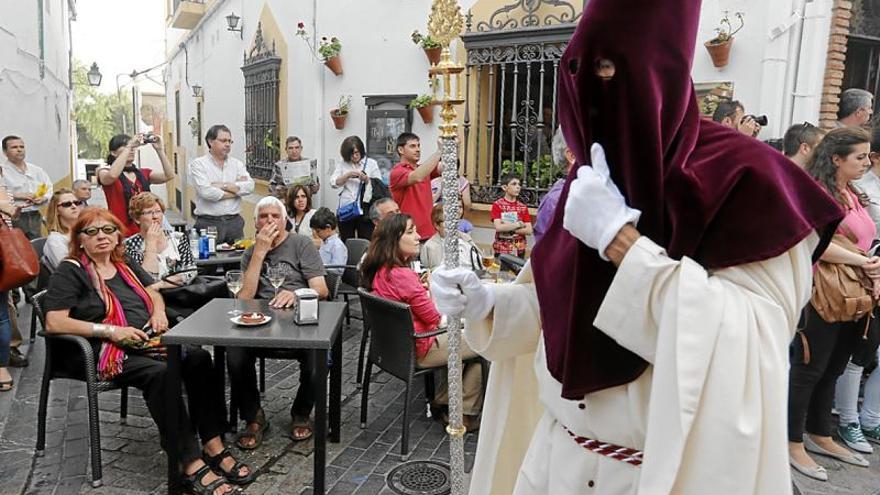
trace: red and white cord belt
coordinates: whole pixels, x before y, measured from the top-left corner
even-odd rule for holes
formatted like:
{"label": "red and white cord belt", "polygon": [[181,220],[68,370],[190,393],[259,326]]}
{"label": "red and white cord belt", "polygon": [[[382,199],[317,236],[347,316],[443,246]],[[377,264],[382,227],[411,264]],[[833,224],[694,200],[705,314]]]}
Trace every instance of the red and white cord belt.
{"label": "red and white cord belt", "polygon": [[590,452],[607,457],[636,466],[640,466],[643,461],[643,452],[639,450],[599,441],[592,439],[576,435],[564,426],[561,427],[571,436],[574,441]]}

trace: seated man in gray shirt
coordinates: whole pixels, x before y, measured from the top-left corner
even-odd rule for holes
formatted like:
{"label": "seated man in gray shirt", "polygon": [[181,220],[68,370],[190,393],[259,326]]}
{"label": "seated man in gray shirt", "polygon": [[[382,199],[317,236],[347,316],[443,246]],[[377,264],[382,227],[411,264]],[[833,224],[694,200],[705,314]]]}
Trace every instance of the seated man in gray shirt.
{"label": "seated man in gray shirt", "polygon": [[[291,234],[284,228],[287,220],[286,207],[277,198],[270,196],[262,199],[256,206],[255,225],[257,232],[255,245],[244,252],[242,259],[243,281],[238,297],[242,299],[271,299],[270,306],[274,308],[290,308],[295,300],[294,290],[307,287],[316,291],[322,299],[327,297],[328,291],[324,277],[325,272],[321,258],[311,240],[303,236]],[[232,395],[235,399],[242,417],[247,423],[247,428],[238,438],[237,445],[243,449],[255,449],[261,444],[268,425],[261,403],[256,379],[255,362],[257,357],[272,357],[273,351],[248,348],[229,348],[226,353]],[[290,431],[290,437],[297,441],[305,440],[312,436],[310,417],[314,402],[314,393],[311,382],[311,364],[306,351],[285,351],[285,357],[292,357],[300,361],[300,385],[291,409],[292,425]],[[281,270],[286,275],[277,295],[266,274],[269,268]]]}

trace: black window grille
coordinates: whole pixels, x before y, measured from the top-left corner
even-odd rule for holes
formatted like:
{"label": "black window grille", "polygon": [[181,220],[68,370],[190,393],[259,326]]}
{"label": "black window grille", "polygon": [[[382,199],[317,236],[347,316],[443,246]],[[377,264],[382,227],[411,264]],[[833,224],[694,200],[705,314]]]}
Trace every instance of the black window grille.
{"label": "black window grille", "polygon": [[247,168],[252,177],[267,180],[271,178],[273,167],[279,156],[278,106],[279,96],[279,72],[282,59],[276,53],[274,40],[270,49],[265,43],[260,24],[258,24],[253,48],[244,56],[243,72],[245,79],[245,119],[246,161]]}

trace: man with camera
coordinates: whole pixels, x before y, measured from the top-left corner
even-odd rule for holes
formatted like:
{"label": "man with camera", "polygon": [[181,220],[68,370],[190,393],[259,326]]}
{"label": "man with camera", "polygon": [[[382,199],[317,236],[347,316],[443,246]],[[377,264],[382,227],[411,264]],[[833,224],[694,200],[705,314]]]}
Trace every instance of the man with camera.
{"label": "man with camera", "polygon": [[[130,199],[135,195],[142,192],[149,192],[151,184],[164,184],[175,176],[173,167],[165,154],[159,136],[151,133],[139,133],[133,137],[123,134],[115,135],[109,142],[109,154],[106,160],[107,166],[98,168],[97,173],[98,181],[103,187],[108,209],[118,218],[124,222],[126,227],[125,238],[139,232],[139,227],[130,216],[128,207]],[[136,149],[149,143],[158,155],[162,168],[161,172],[135,165]]]}
{"label": "man with camera", "polygon": [[739,101],[733,100],[720,102],[712,116],[712,120],[749,136],[755,137],[759,134],[762,127],[767,125],[768,120],[766,115],[758,116],[745,114],[744,107]]}

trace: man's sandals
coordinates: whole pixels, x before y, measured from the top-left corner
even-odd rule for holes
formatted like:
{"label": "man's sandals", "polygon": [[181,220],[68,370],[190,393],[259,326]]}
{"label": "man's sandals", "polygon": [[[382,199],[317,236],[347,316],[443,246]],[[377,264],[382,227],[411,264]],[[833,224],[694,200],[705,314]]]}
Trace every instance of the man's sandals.
{"label": "man's sandals", "polygon": [[[239,435],[236,443],[238,447],[244,450],[253,450],[259,447],[262,443],[264,435],[268,430],[270,425],[268,421],[265,417],[265,412],[261,409],[257,411],[255,422],[248,424],[245,431],[240,434]],[[255,430],[251,428],[251,424],[256,424],[257,428]],[[247,440],[253,440],[253,443],[243,443]]]}
{"label": "man's sandals", "polygon": [[225,485],[229,486],[231,489],[225,492],[227,494],[239,494],[244,493],[241,488],[233,485],[224,476],[218,476],[216,480],[206,485],[202,483],[203,478],[212,472],[211,466],[206,464],[190,475],[184,475],[182,481],[185,489],[190,493],[196,495],[216,495],[215,491]]}
{"label": "man's sandals", "polygon": [[11,378],[10,380],[0,381],[0,392],[3,392],[12,391],[14,382]]}
{"label": "man's sandals", "polygon": [[[224,448],[221,452],[214,456],[210,456],[205,452],[203,456],[205,462],[219,474],[230,482],[239,485],[245,485],[251,483],[255,478],[255,473],[253,469],[246,464],[235,459],[228,449]],[[223,469],[222,464],[226,458],[232,459],[234,463],[230,471]],[[241,474],[246,469],[248,474]]]}
{"label": "man's sandals", "polygon": [[313,436],[313,426],[309,416],[304,416],[292,415],[292,422],[290,436],[291,439],[298,442],[307,440]]}

